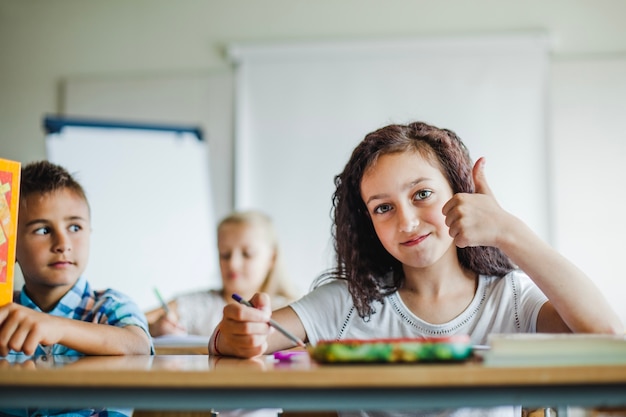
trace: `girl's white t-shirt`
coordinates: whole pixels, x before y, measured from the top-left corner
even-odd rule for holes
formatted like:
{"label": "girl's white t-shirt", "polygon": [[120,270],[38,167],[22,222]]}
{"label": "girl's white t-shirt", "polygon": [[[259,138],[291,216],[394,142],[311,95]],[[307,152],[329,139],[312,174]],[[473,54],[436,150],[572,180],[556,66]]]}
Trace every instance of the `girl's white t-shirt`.
{"label": "girl's white t-shirt", "polygon": [[374,302],[375,313],[364,319],[359,317],[348,290],[347,281],[335,280],[322,285],[290,305],[299,317],[305,329],[309,343],[315,344],[320,340],[363,339],[409,337],[439,337],[460,334],[469,334],[472,344],[479,345],[486,344],[488,333],[536,333],[536,321],[541,306],[547,301],[546,297],[525,273],[515,270],[501,278],[490,276],[479,276],[477,289],[473,299],[466,309],[451,321],[441,324],[431,324],[419,318],[408,309],[396,291],[383,299],[383,302]]}

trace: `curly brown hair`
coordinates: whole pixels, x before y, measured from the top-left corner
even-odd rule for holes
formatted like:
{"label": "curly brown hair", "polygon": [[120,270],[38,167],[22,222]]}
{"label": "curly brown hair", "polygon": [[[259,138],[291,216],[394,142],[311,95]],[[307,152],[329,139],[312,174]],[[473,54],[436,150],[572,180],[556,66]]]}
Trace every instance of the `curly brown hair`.
{"label": "curly brown hair", "polygon": [[[361,195],[361,181],[365,172],[381,155],[411,151],[416,151],[429,160],[440,166],[454,193],[474,193],[474,184],[472,174],[473,164],[466,146],[453,131],[438,128],[422,122],[416,122],[405,125],[392,124],[368,134],[354,150],[342,173],[335,177],[336,190],[333,195],[333,226],[332,233],[335,243],[336,267],[320,277],[319,283],[332,279],[345,279],[359,315],[365,319],[375,312],[372,302],[382,301],[385,296],[398,290],[402,285],[405,278],[401,262],[388,253],[377,236]],[[478,274],[503,276],[515,268],[512,262],[496,247],[478,247],[456,248],[461,266]]]}

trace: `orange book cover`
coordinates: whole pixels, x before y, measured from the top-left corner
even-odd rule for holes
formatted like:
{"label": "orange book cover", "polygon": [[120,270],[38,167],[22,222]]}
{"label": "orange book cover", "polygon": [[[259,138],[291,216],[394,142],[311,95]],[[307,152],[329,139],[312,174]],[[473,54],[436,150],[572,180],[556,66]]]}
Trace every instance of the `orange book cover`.
{"label": "orange book cover", "polygon": [[17,227],[19,200],[19,194],[20,174],[21,163],[0,158],[0,305],[6,304],[12,301],[13,297],[13,292]]}

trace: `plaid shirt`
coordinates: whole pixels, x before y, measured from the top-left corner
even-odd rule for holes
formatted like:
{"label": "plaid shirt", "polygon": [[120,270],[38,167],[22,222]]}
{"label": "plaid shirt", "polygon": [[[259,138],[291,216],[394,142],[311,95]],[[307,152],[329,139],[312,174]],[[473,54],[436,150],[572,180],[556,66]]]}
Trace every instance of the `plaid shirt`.
{"label": "plaid shirt", "polygon": [[[144,314],[139,308],[129,297],[112,289],[100,290],[93,290],[87,281],[82,276],[71,289],[48,314],[56,316],[89,322],[124,327],[130,325],[135,325],[141,328],[149,335],[147,322]],[[132,409],[116,409],[109,408],[103,409],[67,410],[31,409],[0,410],[0,416],[56,416],[73,417],[94,416],[105,417],[132,416]],[[35,356],[46,355],[83,356],[83,354],[63,345],[56,344],[48,347],[38,347]],[[41,312],[41,310],[24,291],[14,293],[14,299],[17,303]],[[18,361],[20,356],[27,356],[20,352],[11,352],[11,356]],[[154,349],[151,345],[151,353],[154,354]]]}

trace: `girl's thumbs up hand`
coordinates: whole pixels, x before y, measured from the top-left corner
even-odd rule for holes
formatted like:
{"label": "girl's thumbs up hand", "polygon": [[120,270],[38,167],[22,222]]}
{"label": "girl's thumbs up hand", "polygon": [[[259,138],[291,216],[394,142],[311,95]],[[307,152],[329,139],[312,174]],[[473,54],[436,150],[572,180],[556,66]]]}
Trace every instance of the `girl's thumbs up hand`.
{"label": "girl's thumbs up hand", "polygon": [[475,188],[475,193],[481,194],[485,194],[493,197],[494,195],[489,186],[486,178],[485,171],[484,166],[485,168],[486,161],[484,157],[480,157],[476,162],[474,166],[472,171]]}
{"label": "girl's thumbs up hand", "polygon": [[511,220],[511,215],[502,209],[497,202],[487,182],[484,168],[485,164],[485,159],[481,157],[476,162],[472,170],[475,187],[475,193],[457,193],[442,207],[442,212],[446,218],[446,224],[449,228],[449,233],[457,247],[482,246],[498,246],[498,242],[506,231],[506,226]]}

